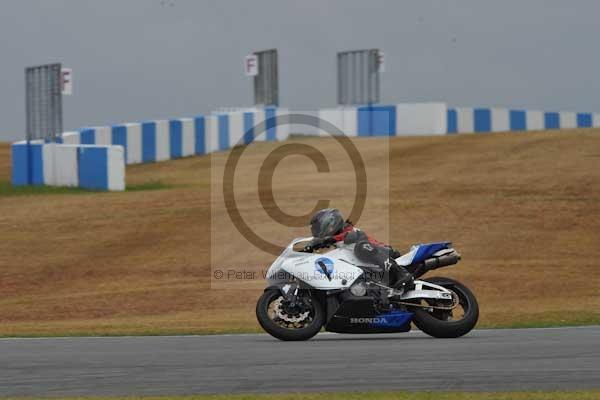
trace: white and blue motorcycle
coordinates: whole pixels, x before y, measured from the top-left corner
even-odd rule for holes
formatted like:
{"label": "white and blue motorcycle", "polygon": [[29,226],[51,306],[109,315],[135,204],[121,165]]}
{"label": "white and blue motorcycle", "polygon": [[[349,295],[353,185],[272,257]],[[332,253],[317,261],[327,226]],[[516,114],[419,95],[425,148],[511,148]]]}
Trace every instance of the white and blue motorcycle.
{"label": "white and blue motorcycle", "polygon": [[393,333],[410,331],[412,322],[422,331],[436,338],[455,338],[465,335],[475,327],[479,314],[478,302],[472,292],[464,285],[453,279],[436,277],[419,280],[428,271],[455,264],[460,260],[460,254],[453,249],[450,242],[442,242],[416,245],[407,253],[395,260],[398,264],[405,267],[415,278],[414,284],[405,291],[394,289],[386,285],[386,272],[378,266],[366,264],[355,258],[353,244],[340,243],[322,248],[306,246],[313,238],[295,238],[270,267],[266,274],[268,286],[258,301],[256,308],[257,319],[264,330],[276,338],[287,341],[306,340],[314,336],[323,328],[327,331],[341,333]]}

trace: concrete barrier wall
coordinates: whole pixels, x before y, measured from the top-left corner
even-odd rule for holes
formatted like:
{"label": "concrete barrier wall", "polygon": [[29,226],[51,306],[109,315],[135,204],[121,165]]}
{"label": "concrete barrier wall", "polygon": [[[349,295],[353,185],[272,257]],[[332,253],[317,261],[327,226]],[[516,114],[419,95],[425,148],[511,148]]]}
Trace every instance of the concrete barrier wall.
{"label": "concrete barrier wall", "polygon": [[[125,151],[125,159],[127,164],[155,162],[195,155],[201,155],[216,151],[224,151],[238,144],[248,144],[254,141],[265,141],[286,140],[289,134],[289,127],[277,125],[277,118],[286,113],[286,109],[270,107],[263,109],[250,109],[243,111],[220,112],[207,116],[166,120],[148,121],[97,127],[86,127],[77,132],[67,132],[63,134],[62,143],[66,144],[105,145],[122,145]],[[262,135],[255,136],[253,127],[259,123],[266,121],[267,129]]]}
{"label": "concrete barrier wall", "polygon": [[[216,151],[225,151],[238,144],[248,144],[254,141],[268,141],[285,140],[289,135],[289,126],[279,126],[278,121],[288,110],[271,107],[219,113],[213,115],[167,120],[148,121],[96,127],[87,127],[75,132],[65,132],[56,144],[34,141],[28,149],[25,142],[13,143],[13,172],[12,181],[15,186],[30,184],[36,185],[75,186],[98,190],[124,190],[124,164],[133,164],[157,162],[195,155],[202,155]],[[264,122],[265,130],[261,135],[256,131],[255,125]]]}
{"label": "concrete barrier wall", "polygon": [[562,129],[600,127],[600,113],[554,112],[500,108],[477,107],[471,108],[461,107],[447,109],[447,130],[448,134],[461,133],[480,133],[493,132]]}
{"label": "concrete barrier wall", "polygon": [[80,187],[95,190],[106,190],[121,191],[125,189],[125,174],[124,151],[122,146],[110,145],[82,145],[47,143],[35,141],[28,145],[25,141],[12,144],[12,183],[16,186],[29,185],[27,184],[40,185]]}
{"label": "concrete barrier wall", "polygon": [[[322,120],[334,125],[347,136],[386,136],[409,135],[434,135],[447,134],[447,108],[445,103],[407,103],[392,105],[376,105],[349,107],[329,108],[318,110],[318,117]],[[320,126],[319,135],[327,135],[324,129]]]}
{"label": "concrete barrier wall", "polygon": [[124,190],[124,165],[155,162],[227,150],[237,145],[245,145],[257,141],[284,141],[291,132],[322,136],[336,133],[327,131],[324,121],[330,123],[346,136],[361,136],[438,135],[460,133],[473,133],[595,127],[600,126],[600,113],[550,112],[501,108],[473,107],[448,108],[443,102],[327,108],[308,113],[321,119],[318,127],[283,125],[281,117],[290,111],[273,107],[228,110],[191,118],[149,121],[97,127],[87,127],[75,132],[64,132],[59,144],[46,144],[35,141],[28,149],[24,142],[13,143],[13,185],[26,184],[68,186],[76,186],[100,190]]}

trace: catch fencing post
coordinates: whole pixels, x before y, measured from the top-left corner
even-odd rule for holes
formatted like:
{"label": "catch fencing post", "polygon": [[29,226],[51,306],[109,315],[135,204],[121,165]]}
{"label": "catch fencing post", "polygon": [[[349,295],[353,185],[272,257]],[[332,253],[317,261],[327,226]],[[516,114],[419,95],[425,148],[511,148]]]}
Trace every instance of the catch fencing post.
{"label": "catch fencing post", "polygon": [[25,68],[26,116],[27,169],[27,184],[33,184],[32,169],[32,157],[31,142],[35,140],[43,140],[43,142],[56,142],[56,140],[62,133],[63,116],[62,107],[62,67],[60,63],[49,64]]}

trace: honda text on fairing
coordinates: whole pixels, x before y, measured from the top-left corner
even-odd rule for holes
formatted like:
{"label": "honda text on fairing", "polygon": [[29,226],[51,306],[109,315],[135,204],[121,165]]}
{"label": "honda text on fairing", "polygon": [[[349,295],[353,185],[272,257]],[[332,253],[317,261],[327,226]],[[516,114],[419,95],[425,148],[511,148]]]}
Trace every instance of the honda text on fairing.
{"label": "honda text on fairing", "polygon": [[422,331],[434,337],[443,338],[455,338],[467,334],[476,326],[479,313],[477,299],[467,287],[453,279],[437,277],[418,279],[430,270],[455,264],[460,260],[460,255],[452,247],[450,242],[442,242],[416,245],[407,253],[395,259],[397,264],[407,269],[415,278],[414,283],[405,290],[386,286],[384,270],[380,266],[368,264],[357,259],[352,248],[356,245],[341,242],[319,246],[307,246],[314,238],[296,238],[284,250],[267,271],[267,287],[257,303],[256,312],[259,323],[266,332],[281,340],[308,340],[323,328],[327,331],[341,333],[392,333],[410,331],[411,321]]}

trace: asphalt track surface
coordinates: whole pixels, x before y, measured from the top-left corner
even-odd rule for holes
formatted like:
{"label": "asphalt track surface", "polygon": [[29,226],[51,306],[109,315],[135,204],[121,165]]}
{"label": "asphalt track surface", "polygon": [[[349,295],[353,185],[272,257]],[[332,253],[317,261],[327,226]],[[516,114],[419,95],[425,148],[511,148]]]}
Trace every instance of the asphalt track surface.
{"label": "asphalt track surface", "polygon": [[567,390],[600,388],[600,326],[593,327],[503,330],[477,330],[460,339],[432,339],[419,332],[403,334],[359,335],[320,334],[309,342],[280,342],[266,335],[245,335],[85,338],[0,339],[0,396],[153,395],[249,392],[405,390],[498,391],[529,390]]}

